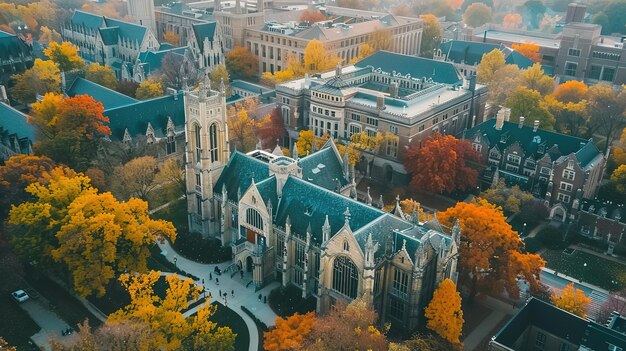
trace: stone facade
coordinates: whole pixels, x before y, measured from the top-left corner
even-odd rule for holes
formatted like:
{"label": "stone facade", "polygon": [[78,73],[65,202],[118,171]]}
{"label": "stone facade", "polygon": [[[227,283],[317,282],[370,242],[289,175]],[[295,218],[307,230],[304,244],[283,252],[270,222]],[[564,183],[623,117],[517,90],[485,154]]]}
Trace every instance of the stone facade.
{"label": "stone facade", "polygon": [[338,68],[332,71],[276,85],[277,105],[281,110],[291,142],[295,142],[301,130],[313,130],[316,136],[328,134],[341,141],[347,141],[353,133],[366,132],[372,136],[379,132],[389,136],[379,149],[365,155],[365,159],[357,165],[357,169],[364,174],[388,183],[403,184],[407,182],[407,176],[403,166],[404,155],[410,145],[422,143],[435,132],[455,135],[483,120],[487,87],[463,80],[451,63],[385,52],[379,52],[351,66]]}
{"label": "stone facade", "polygon": [[604,156],[592,141],[540,129],[538,120],[533,122],[533,127],[524,125],[525,118],[521,118],[519,123],[509,123],[510,109],[501,109],[498,113],[496,119],[491,119],[463,133],[463,137],[471,142],[473,147],[480,155],[483,168],[480,178],[482,189],[498,183],[499,178],[504,178],[508,184],[516,184],[544,201],[550,209],[550,218],[561,221],[573,220],[575,211],[583,199],[590,199],[594,197],[601,181],[606,161]]}

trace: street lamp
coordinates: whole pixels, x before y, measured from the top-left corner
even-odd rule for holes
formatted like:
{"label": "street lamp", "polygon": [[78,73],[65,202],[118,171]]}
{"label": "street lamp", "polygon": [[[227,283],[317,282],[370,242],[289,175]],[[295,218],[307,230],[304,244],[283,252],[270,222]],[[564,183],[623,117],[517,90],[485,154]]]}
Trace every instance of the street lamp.
{"label": "street lamp", "polygon": [[523,227],[522,234],[523,236],[525,234],[525,230],[526,230],[527,223],[523,223]]}
{"label": "street lamp", "polygon": [[177,268],[177,257],[174,257],[173,260],[173,262],[176,268]]}

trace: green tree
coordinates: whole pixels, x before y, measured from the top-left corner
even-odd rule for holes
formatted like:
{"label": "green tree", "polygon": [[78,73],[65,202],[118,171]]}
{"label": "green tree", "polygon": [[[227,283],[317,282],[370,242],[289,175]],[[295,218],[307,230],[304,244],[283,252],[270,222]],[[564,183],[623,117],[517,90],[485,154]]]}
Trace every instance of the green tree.
{"label": "green tree", "polygon": [[117,80],[113,71],[107,66],[103,66],[97,63],[91,63],[86,67],[85,72],[85,78],[93,82],[106,87],[110,89],[116,89],[117,85]]}
{"label": "green tree", "polygon": [[14,86],[11,90],[11,94],[13,98],[24,103],[33,103],[38,95],[43,95],[47,93],[60,93],[61,89],[61,78],[59,68],[51,61],[44,61],[40,59],[35,59],[33,67],[27,70],[23,73],[12,76],[14,82]]}
{"label": "green tree", "polygon": [[491,8],[482,3],[473,3],[467,8],[463,14],[463,20],[468,26],[476,28],[481,26],[492,21],[492,13]]}
{"label": "green tree", "polygon": [[624,195],[626,195],[626,165],[621,165],[612,173],[611,177],[611,181],[615,184],[617,190]]}
{"label": "green tree", "polygon": [[507,187],[504,180],[500,179],[496,187],[489,188],[480,193],[479,197],[485,199],[490,203],[499,206],[508,214],[516,213],[520,212],[523,204],[533,199],[533,195],[527,192],[523,191],[516,185],[512,187]]}
{"label": "green tree", "polygon": [[442,30],[437,18],[431,14],[426,14],[419,17],[423,20],[423,33],[420,51],[421,55],[424,57],[432,58],[434,49],[438,48],[441,38]]}
{"label": "green tree", "polygon": [[539,120],[541,129],[552,130],[556,121],[553,115],[548,110],[545,102],[538,91],[525,88],[520,88],[505,100],[504,106],[511,108],[511,120],[516,123],[522,115],[525,117],[525,124],[532,126],[535,120]]}
{"label": "green tree", "polygon": [[588,90],[588,109],[589,121],[588,126],[589,134],[593,135],[594,132],[602,133],[606,141],[604,153],[606,154],[613,140],[626,124],[626,90],[615,91],[612,86],[608,84],[601,83],[590,86]]}
{"label": "green tree", "polygon": [[84,66],[84,62],[78,54],[78,47],[69,42],[62,42],[60,45],[56,42],[50,42],[49,47],[43,51],[46,56],[57,65],[60,70],[64,72],[82,68]]}

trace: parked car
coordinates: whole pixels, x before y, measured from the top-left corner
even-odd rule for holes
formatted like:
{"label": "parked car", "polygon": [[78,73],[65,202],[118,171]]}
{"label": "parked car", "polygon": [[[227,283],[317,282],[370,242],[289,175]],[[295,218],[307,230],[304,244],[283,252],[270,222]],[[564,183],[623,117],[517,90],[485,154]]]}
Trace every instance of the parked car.
{"label": "parked car", "polygon": [[29,295],[23,290],[17,290],[11,294],[14,299],[18,302],[23,302],[29,299]]}

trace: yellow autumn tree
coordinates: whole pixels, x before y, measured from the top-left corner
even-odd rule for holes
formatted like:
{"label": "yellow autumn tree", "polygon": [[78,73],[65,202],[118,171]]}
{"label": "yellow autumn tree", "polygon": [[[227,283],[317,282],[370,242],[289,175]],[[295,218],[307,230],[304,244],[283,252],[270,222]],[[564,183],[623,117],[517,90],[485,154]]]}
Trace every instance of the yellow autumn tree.
{"label": "yellow autumn tree", "polygon": [[25,103],[30,103],[36,100],[37,95],[43,95],[47,93],[61,93],[61,78],[59,68],[50,60],[44,61],[40,59],[35,59],[33,67],[27,70],[23,73],[12,76],[14,82],[14,86],[10,91],[13,98]]}
{"label": "yellow autumn tree", "polygon": [[614,146],[613,151],[613,159],[618,166],[621,165],[626,164],[626,129],[625,127],[622,131],[619,142],[618,144]]}
{"label": "yellow autumn tree", "polygon": [[585,318],[586,316],[586,311],[590,302],[590,298],[587,297],[582,290],[575,288],[573,282],[564,288],[559,294],[552,295],[550,298],[553,304],[560,308],[579,316]]}
{"label": "yellow autumn tree", "polygon": [[453,281],[449,279],[445,279],[434,292],[432,299],[425,310],[425,316],[428,320],[427,327],[432,330],[446,340],[454,344],[460,343],[459,338],[461,334],[464,321],[463,318],[463,312],[461,308],[461,297]]}
{"label": "yellow autumn tree", "polygon": [[56,42],[50,42],[49,47],[43,51],[46,56],[57,65],[60,70],[64,72],[82,68],[84,66],[84,62],[78,54],[78,47],[69,42],[63,42],[60,44]]}
{"label": "yellow autumn tree", "polygon": [[313,311],[305,314],[300,314],[296,313],[286,318],[277,317],[275,321],[275,327],[269,331],[264,333],[264,342],[263,346],[266,351],[282,351],[299,350],[303,349],[303,342],[310,333],[316,320]]}
{"label": "yellow autumn tree", "polygon": [[534,62],[540,62],[541,60],[540,48],[537,44],[531,43],[512,43],[512,49],[516,50],[522,55]]}
{"label": "yellow autumn tree", "polygon": [[166,31],[163,35],[163,40],[168,43],[174,46],[178,46],[180,43],[180,36],[175,33],[170,31]]}
{"label": "yellow autumn tree", "polygon": [[354,57],[350,62],[352,64],[362,60],[363,59],[373,54],[377,51],[372,46],[367,43],[364,43],[359,46],[358,52],[358,56]]}
{"label": "yellow autumn tree", "polygon": [[537,91],[543,96],[544,96],[553,92],[555,88],[555,79],[547,75],[546,75],[539,63],[535,63],[534,65],[526,69],[521,71],[520,75],[520,79],[521,85],[531,90]]}
{"label": "yellow autumn tree", "polygon": [[8,222],[12,227],[12,235],[11,239],[15,251],[28,262],[35,262],[43,267],[52,261],[51,252],[59,246],[55,235],[64,223],[70,205],[75,199],[84,194],[95,194],[97,190],[91,186],[89,178],[64,167],[56,167],[42,176],[46,181],[31,183],[25,190],[33,197],[33,201],[23,203],[11,209]]}
{"label": "yellow autumn tree", "polygon": [[330,70],[343,60],[338,57],[328,53],[323,44],[318,40],[311,40],[305,48],[302,62],[296,55],[289,55],[287,58],[287,65],[285,69],[274,73],[268,72],[263,73],[261,80],[267,84],[274,84],[301,77],[306,73],[316,73]]}
{"label": "yellow autumn tree", "polygon": [[164,95],[164,90],[163,86],[160,81],[153,80],[147,79],[149,80],[145,80],[140,84],[135,93],[136,98],[140,100],[146,100],[151,98],[158,97]]}
{"label": "yellow autumn tree", "polygon": [[499,49],[495,49],[490,52],[483,55],[479,65],[477,67],[477,78],[478,82],[487,84],[491,82],[496,71],[505,66],[505,58],[503,53]]}
{"label": "yellow autumn tree", "polygon": [[312,153],[314,148],[319,148],[323,146],[329,138],[329,135],[327,134],[322,135],[322,137],[315,137],[313,130],[301,130],[296,144],[298,151],[298,156],[303,157],[308,155]]}
{"label": "yellow autumn tree", "polygon": [[167,238],[174,241],[177,233],[171,222],[149,219],[148,203],[135,197],[125,202],[118,202],[111,193],[96,194],[90,193],[79,196],[71,203],[63,225],[56,234],[60,246],[51,253],[55,260],[64,262],[73,276],[73,287],[81,296],[95,295],[100,296],[104,295],[106,285],[118,274],[125,272],[147,272],[146,260],[150,255],[149,247],[158,239]]}
{"label": "yellow autumn tree", "polygon": [[117,86],[117,80],[114,73],[110,67],[101,65],[97,63],[91,63],[86,67],[85,72],[85,78],[93,82],[106,87],[110,89],[115,89]]}
{"label": "yellow autumn tree", "polygon": [[253,149],[257,143],[257,122],[249,115],[258,108],[258,100],[250,98],[241,103],[236,103],[235,106],[230,106],[227,111],[227,120],[229,131],[230,142],[234,144],[237,149],[241,151],[249,151]]}
{"label": "yellow autumn tree", "polygon": [[[184,343],[187,349],[225,351],[234,351],[234,342],[236,336],[229,327],[218,327],[216,323],[210,320],[216,310],[216,306],[205,303],[200,306],[195,316],[185,318],[182,312],[189,307],[190,303],[199,297],[201,289],[195,285],[191,278],[181,279],[175,274],[164,277],[168,286],[165,296],[158,296],[153,289],[160,276],[160,272],[152,271],[146,274],[124,274],[120,276],[120,282],[128,290],[130,297],[130,303],[122,309],[110,315],[107,323],[115,324],[130,319],[136,319],[146,324],[152,331],[154,335],[150,349],[178,350],[182,348]],[[190,340],[193,345],[186,345]]]}

